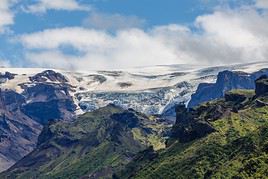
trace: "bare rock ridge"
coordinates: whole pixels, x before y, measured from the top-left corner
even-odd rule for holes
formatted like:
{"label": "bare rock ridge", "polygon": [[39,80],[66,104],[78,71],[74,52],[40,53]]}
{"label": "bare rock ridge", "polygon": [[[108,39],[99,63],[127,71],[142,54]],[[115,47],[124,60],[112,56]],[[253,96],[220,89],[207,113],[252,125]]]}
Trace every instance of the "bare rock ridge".
{"label": "bare rock ridge", "polygon": [[54,82],[67,83],[68,81],[68,80],[65,76],[60,73],[56,72],[52,70],[48,70],[44,71],[35,75],[35,76],[30,77],[30,81],[35,82],[47,82],[48,80],[52,82]]}
{"label": "bare rock ridge", "polygon": [[263,75],[268,75],[268,69],[263,69],[261,70],[253,73],[249,73],[234,71],[225,71],[221,72],[218,74],[216,83],[203,83],[199,84],[199,85],[196,92],[191,96],[191,99],[188,105],[190,108],[198,105],[204,102],[219,98],[224,97],[224,94],[229,91],[235,89],[250,89],[254,90],[255,88],[255,80],[262,76]]}

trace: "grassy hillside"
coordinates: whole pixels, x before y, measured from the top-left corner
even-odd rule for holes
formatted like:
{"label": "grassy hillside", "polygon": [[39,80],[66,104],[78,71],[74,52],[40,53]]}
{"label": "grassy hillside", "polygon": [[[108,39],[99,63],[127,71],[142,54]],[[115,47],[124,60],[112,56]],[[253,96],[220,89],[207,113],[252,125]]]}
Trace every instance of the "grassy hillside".
{"label": "grassy hillside", "polygon": [[151,120],[145,116],[131,110],[125,110],[111,105],[106,107],[93,112],[84,114],[72,123],[58,122],[47,126],[40,135],[37,149],[20,161],[8,171],[0,175],[0,178],[23,178],[27,179],[34,178],[68,178],[72,179],[81,177],[96,178],[111,178],[113,173],[118,170],[131,161],[135,154],[145,149],[150,146],[154,146],[155,150],[165,147],[164,140],[160,136],[161,131],[165,125],[159,124],[155,121]]}
{"label": "grassy hillside", "polygon": [[[205,136],[188,141],[182,140],[181,136],[186,137],[182,135],[170,139],[170,145],[167,149],[157,153],[152,151],[147,151],[139,154],[124,170],[117,174],[117,178],[139,178],[144,179],[163,178],[167,179],[178,178],[234,178],[238,179],[247,178],[268,178],[268,106],[259,106],[257,100],[262,99],[268,99],[266,95],[261,96],[257,98],[253,96],[252,91],[243,91],[239,90],[228,93],[230,96],[225,99],[207,103],[197,108],[191,113],[198,114],[192,120],[205,122],[212,126],[216,131],[210,132]],[[182,125],[187,132],[191,134],[197,134],[192,124],[186,127],[185,124],[178,123],[174,126],[173,133],[177,130],[182,130]],[[242,94],[245,98],[239,98]]]}
{"label": "grassy hillside", "polygon": [[240,179],[249,178],[268,178],[268,83],[259,83],[256,89],[257,95],[253,91],[237,90],[226,93],[225,98],[205,103],[193,109],[187,110],[183,104],[176,107],[177,120],[169,134],[168,140],[164,141],[163,136],[165,125],[132,110],[125,110],[111,105],[93,112],[84,114],[72,123],[58,122],[50,125],[45,128],[39,138],[37,149],[20,161],[9,170],[1,175],[0,178],[23,178],[27,179],[36,178],[68,178],[72,179],[81,178],[103,178],[126,179],[130,178],[143,179],[151,179],[220,178]]}

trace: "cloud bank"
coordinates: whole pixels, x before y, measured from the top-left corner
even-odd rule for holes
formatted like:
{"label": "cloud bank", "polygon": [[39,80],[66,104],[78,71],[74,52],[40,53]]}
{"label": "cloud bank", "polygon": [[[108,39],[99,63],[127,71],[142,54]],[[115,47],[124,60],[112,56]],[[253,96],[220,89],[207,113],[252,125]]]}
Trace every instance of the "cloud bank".
{"label": "cloud bank", "polygon": [[16,2],[16,0],[1,0],[0,3],[0,33],[4,33],[7,29],[7,26],[12,25],[14,22],[14,13],[11,9],[11,8]]}
{"label": "cloud bank", "polygon": [[44,13],[48,10],[65,10],[72,11],[76,10],[80,11],[86,11],[90,9],[91,8],[87,7],[81,5],[75,0],[39,0],[37,3],[30,5],[26,8],[26,12],[27,11],[34,13]]}
{"label": "cloud bank", "polygon": [[[217,8],[213,13],[204,15],[197,17],[194,23],[189,26],[183,26],[178,24],[174,24],[163,26],[158,26],[145,30],[130,26],[127,28],[120,28],[114,33],[110,33],[103,29],[110,28],[110,18],[120,19],[120,16],[102,17],[99,23],[94,22],[94,18],[87,21],[101,28],[70,27],[55,29],[50,29],[30,34],[25,34],[19,37],[19,40],[26,49],[26,57],[31,64],[43,67],[78,69],[96,69],[127,68],[136,66],[140,66],[182,63],[185,64],[205,64],[214,65],[258,61],[263,61],[267,60],[268,54],[268,15],[266,10],[260,12],[256,9],[256,5],[264,7],[265,4],[259,4],[232,9],[230,8]],[[79,53],[74,55],[62,50],[64,46],[70,47]],[[121,19],[118,26],[124,25],[125,21]]]}
{"label": "cloud bank", "polygon": [[268,10],[268,1],[266,0],[257,0],[256,2],[256,6],[260,8],[267,8]]}

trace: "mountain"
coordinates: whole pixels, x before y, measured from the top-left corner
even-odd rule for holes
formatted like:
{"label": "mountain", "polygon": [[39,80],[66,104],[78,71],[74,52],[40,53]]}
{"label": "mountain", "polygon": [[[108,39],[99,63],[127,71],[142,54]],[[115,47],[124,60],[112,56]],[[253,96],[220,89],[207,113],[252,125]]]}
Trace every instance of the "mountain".
{"label": "mountain", "polygon": [[218,74],[216,83],[203,83],[199,84],[199,85],[196,92],[191,96],[191,99],[188,105],[188,107],[193,107],[198,105],[204,102],[206,102],[214,99],[221,98],[224,96],[225,92],[235,89],[255,89],[255,80],[259,78],[260,76],[264,75],[268,75],[268,69],[262,69],[262,70],[252,73],[248,73],[236,71],[223,71]]}
{"label": "mountain", "polygon": [[[73,120],[74,114],[76,107],[71,96],[69,94],[70,86],[64,83],[65,81],[60,81],[56,78],[61,75],[54,73],[51,71],[44,71],[43,73],[39,73],[29,78],[30,82],[28,83],[20,82],[17,87],[23,91],[19,93],[14,90],[1,87],[0,96],[0,167],[0,171],[5,170],[30,152],[36,147],[37,139],[41,131],[43,126],[52,120],[63,120],[68,121]],[[17,80],[17,74],[7,72],[0,75],[2,85],[4,86],[12,80]],[[50,82],[43,80],[46,75]]]}
{"label": "mountain", "polygon": [[[268,66],[266,62],[260,62],[256,63],[213,67],[182,65],[156,66],[152,67],[143,67],[123,70],[107,71],[83,71],[77,72],[61,70],[55,70],[32,68],[0,68],[0,85],[1,91],[0,95],[3,105],[0,106],[1,115],[0,130],[0,171],[5,170],[33,150],[37,143],[37,138],[43,127],[47,125],[50,121],[74,121],[78,115],[96,110],[112,103],[125,109],[131,108],[139,112],[144,113],[149,116],[154,115],[170,121],[175,122],[175,105],[182,102],[186,103],[191,100],[191,95],[196,91],[200,83],[212,83],[216,81],[218,73],[225,70],[233,71],[229,73],[236,73],[236,71],[242,71],[248,74],[256,71]],[[240,87],[239,80],[230,86]],[[249,85],[248,81],[244,81],[246,85]]]}
{"label": "mountain", "polygon": [[51,123],[45,127],[39,137],[37,148],[32,152],[14,165],[0,176],[2,178],[77,178],[81,177],[86,178],[110,178],[114,172],[118,170],[131,161],[135,154],[151,146],[156,150],[160,149],[164,147],[164,130],[167,126],[163,122],[159,122],[154,119],[150,119],[144,115],[133,110],[125,110],[119,107],[113,105],[109,105],[92,112],[86,113],[78,117],[76,121],[70,122],[60,121]]}
{"label": "mountain", "polygon": [[[69,88],[69,92],[75,103],[78,107],[75,113],[80,114],[84,112],[89,112],[112,103],[120,106],[126,109],[130,108],[148,115],[162,114],[163,117],[170,117],[175,119],[174,106],[182,102],[186,103],[190,101],[192,95],[196,90],[200,83],[215,83],[218,73],[225,70],[233,71],[254,72],[263,68],[268,67],[268,63],[264,62],[257,63],[243,64],[224,66],[211,67],[188,65],[173,65],[146,67],[142,67],[130,69],[109,71],[105,70],[99,71],[69,71],[53,69],[53,70],[33,68],[0,68],[0,72],[5,76],[5,73],[14,74],[8,77],[11,78],[2,80],[1,88],[13,90],[21,94],[24,90],[20,84],[34,85],[37,83],[42,83],[65,84],[65,88]],[[66,86],[68,83],[69,87]]]}
{"label": "mountain", "polygon": [[256,88],[255,92],[251,90],[234,90],[227,93],[224,98],[209,102],[203,104],[190,110],[182,105],[177,106],[177,118],[176,123],[173,127],[170,137],[167,142],[167,148],[161,151],[157,152],[148,149],[140,153],[120,172],[116,173],[115,178],[211,178],[268,178],[268,164],[267,160],[268,144],[268,80],[267,76],[263,76],[256,81]]}

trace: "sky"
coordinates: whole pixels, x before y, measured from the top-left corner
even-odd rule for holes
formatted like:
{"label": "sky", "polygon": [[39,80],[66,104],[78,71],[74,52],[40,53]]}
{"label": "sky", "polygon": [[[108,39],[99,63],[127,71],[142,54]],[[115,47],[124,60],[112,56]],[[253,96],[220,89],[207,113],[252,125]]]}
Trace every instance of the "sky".
{"label": "sky", "polygon": [[73,70],[122,69],[143,66],[178,64],[189,64],[218,65],[236,63],[243,63],[268,60],[268,0],[0,0],[0,65],[14,67],[30,67],[57,68]]}

